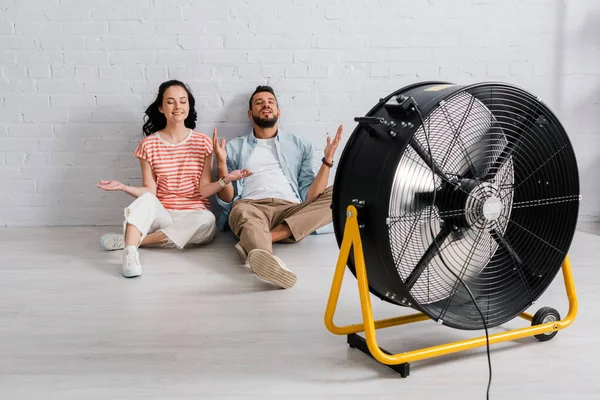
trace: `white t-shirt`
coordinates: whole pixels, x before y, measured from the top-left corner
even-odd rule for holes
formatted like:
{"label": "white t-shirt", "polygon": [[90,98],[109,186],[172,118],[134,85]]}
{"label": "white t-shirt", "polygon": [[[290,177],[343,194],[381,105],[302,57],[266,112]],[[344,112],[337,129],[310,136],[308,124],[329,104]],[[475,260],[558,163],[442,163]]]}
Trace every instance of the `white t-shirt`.
{"label": "white t-shirt", "polygon": [[245,163],[245,167],[252,172],[252,175],[244,179],[243,188],[241,198],[255,200],[269,198],[276,198],[286,200],[300,204],[300,200],[295,193],[292,186],[282,170],[275,145],[275,138],[268,139],[257,139],[257,144]]}

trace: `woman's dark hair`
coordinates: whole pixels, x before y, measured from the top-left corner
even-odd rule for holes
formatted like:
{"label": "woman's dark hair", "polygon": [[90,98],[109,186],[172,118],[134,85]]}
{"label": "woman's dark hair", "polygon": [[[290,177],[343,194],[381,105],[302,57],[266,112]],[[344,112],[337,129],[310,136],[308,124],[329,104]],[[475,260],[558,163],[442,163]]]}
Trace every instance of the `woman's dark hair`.
{"label": "woman's dark hair", "polygon": [[162,83],[159,87],[158,94],[155,100],[145,111],[145,122],[143,126],[143,132],[146,137],[165,128],[167,123],[166,117],[158,110],[162,105],[164,93],[170,86],[179,86],[186,90],[189,104],[189,112],[187,117],[184,122],[186,127],[192,129],[196,128],[197,113],[195,109],[195,100],[189,88],[182,82],[178,80],[170,80]]}

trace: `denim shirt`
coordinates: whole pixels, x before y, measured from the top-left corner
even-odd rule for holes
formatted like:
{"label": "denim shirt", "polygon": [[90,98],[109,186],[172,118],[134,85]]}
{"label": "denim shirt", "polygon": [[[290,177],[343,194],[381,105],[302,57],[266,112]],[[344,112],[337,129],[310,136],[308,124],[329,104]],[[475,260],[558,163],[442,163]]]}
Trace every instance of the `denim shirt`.
{"label": "denim shirt", "polygon": [[[313,160],[313,147],[310,141],[290,133],[279,131],[276,136],[275,145],[284,175],[289,181],[295,193],[301,201],[306,201],[307,193],[316,176],[316,172]],[[249,157],[257,144],[257,140],[252,130],[248,135],[235,138],[226,144],[227,160],[228,171],[243,169]],[[217,202],[223,209],[218,222],[219,229],[224,230],[228,228],[228,216],[233,202],[241,198],[240,195],[243,191],[244,179],[232,182],[234,190],[234,198],[230,203],[226,203],[217,195]]]}

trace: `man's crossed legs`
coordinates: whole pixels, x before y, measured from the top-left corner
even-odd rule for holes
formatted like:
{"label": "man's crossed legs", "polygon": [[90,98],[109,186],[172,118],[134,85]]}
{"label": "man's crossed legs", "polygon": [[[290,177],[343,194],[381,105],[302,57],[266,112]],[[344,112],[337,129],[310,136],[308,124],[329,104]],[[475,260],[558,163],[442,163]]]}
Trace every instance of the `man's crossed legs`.
{"label": "man's crossed legs", "polygon": [[233,232],[241,241],[235,247],[243,258],[247,257],[247,261],[252,271],[261,278],[284,288],[290,288],[295,284],[297,277],[293,272],[288,270],[280,259],[272,254],[272,243],[276,242],[293,243],[298,242],[319,228],[326,225],[332,221],[331,205],[333,187],[328,187],[324,192],[310,200],[299,204],[279,199],[241,200],[234,202],[229,217],[229,224]]}

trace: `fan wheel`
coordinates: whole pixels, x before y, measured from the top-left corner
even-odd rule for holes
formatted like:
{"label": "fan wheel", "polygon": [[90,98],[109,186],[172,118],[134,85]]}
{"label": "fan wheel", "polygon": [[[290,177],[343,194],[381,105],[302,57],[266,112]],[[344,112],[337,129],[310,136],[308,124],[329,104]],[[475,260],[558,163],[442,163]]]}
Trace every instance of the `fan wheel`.
{"label": "fan wheel", "polygon": [[[551,307],[543,307],[536,312],[532,320],[532,326],[544,324],[554,322],[562,320],[557,310]],[[556,330],[554,331],[536,335],[534,337],[540,341],[549,341],[557,335],[558,331]]]}

